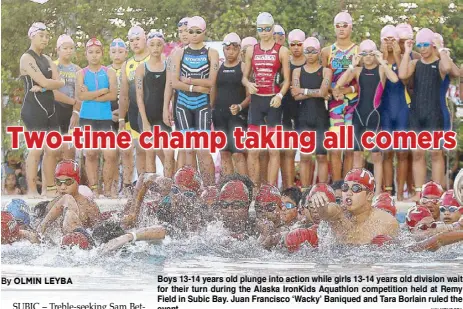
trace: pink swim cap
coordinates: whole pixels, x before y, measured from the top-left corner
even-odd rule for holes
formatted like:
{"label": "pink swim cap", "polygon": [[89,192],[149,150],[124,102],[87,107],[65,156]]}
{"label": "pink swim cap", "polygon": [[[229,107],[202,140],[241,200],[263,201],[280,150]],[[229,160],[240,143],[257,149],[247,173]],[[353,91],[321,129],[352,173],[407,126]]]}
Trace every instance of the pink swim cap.
{"label": "pink swim cap", "polygon": [[318,39],[314,37],[310,37],[306,39],[303,44],[303,48],[306,49],[310,47],[314,48],[316,50],[320,50],[320,44]]}
{"label": "pink swim cap", "polygon": [[197,27],[203,31],[206,30],[206,23],[205,21],[202,17],[198,16],[194,16],[188,20],[188,26],[187,24],[188,29],[190,29],[194,27]]}
{"label": "pink swim cap", "polygon": [[397,40],[399,40],[399,36],[396,27],[395,27],[391,25],[386,25],[386,26],[382,28],[380,36],[381,40],[386,39],[384,38],[392,37],[396,39]]}
{"label": "pink swim cap", "polygon": [[302,30],[298,29],[295,29],[291,31],[288,36],[288,43],[290,43],[290,45],[293,41],[304,42],[305,38],[305,34]]}
{"label": "pink swim cap", "polygon": [[416,43],[432,43],[432,42],[434,38],[434,32],[427,28],[422,28],[416,35]]}
{"label": "pink swim cap", "polygon": [[442,46],[443,48],[444,46],[444,41],[442,35],[438,33],[434,33],[435,39],[438,39],[440,42]]}
{"label": "pink swim cap", "polygon": [[36,34],[36,32],[40,31],[44,31],[48,30],[47,26],[44,23],[40,22],[36,22],[32,24],[28,31],[28,35],[30,39],[31,38]]}
{"label": "pink swim cap", "polygon": [[128,33],[128,37],[129,39],[135,37],[146,38],[145,32],[144,29],[139,26],[135,26],[131,28]]}
{"label": "pink swim cap", "polygon": [[273,34],[285,35],[285,31],[283,27],[280,25],[275,25],[274,28]]}
{"label": "pink swim cap", "polygon": [[345,12],[341,12],[337,14],[334,19],[334,25],[338,24],[339,23],[346,23],[352,25],[353,21],[351,16],[349,13]]}
{"label": "pink swim cap", "polygon": [[57,40],[57,49],[59,49],[61,45],[63,45],[65,43],[70,43],[74,45],[75,44],[73,40],[70,36],[66,34],[63,34],[59,36]]}
{"label": "pink swim cap", "polygon": [[258,43],[257,39],[253,37],[248,37],[244,38],[241,42],[241,47],[243,48],[245,46],[250,45],[254,45]]}
{"label": "pink swim cap", "polygon": [[241,44],[241,40],[239,36],[235,33],[233,32],[228,34],[224,37],[223,42],[224,45],[228,45],[232,43],[237,43],[239,45]]}
{"label": "pink swim cap", "polygon": [[409,39],[413,39],[413,30],[410,24],[404,23],[400,24],[399,23],[396,27],[397,33],[399,37],[399,39],[405,39],[405,40]]}
{"label": "pink swim cap", "polygon": [[367,51],[375,51],[377,50],[377,46],[376,45],[373,41],[368,39],[361,42],[360,47],[359,45],[360,52]]}

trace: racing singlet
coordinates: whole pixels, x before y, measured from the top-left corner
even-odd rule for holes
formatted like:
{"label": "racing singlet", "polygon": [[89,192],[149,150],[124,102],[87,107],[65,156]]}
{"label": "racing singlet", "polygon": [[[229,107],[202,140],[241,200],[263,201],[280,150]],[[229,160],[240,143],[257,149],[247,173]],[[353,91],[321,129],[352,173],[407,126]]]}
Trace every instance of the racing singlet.
{"label": "racing singlet", "polygon": [[[111,104],[109,101],[105,102],[98,102],[90,100],[82,101],[82,105],[80,113],[80,118],[84,119],[99,120],[112,120]],[[107,71],[108,70],[105,66],[101,66],[100,71],[95,72],[90,71],[88,67],[84,68],[84,85],[87,87],[88,91],[95,91],[101,89],[110,87]]]}
{"label": "racing singlet", "polygon": [[[189,46],[184,49],[180,67],[180,76],[195,79],[205,79],[209,78],[210,66],[208,55],[209,49],[205,46],[198,50],[191,49]],[[178,90],[177,105],[185,107],[191,110],[195,110],[203,107],[209,104],[209,95],[203,93],[184,91]]]}
{"label": "racing singlet", "polygon": [[282,45],[275,43],[271,49],[267,50],[262,50],[259,44],[254,45],[253,55],[252,58],[251,63],[254,75],[255,81],[257,85],[257,95],[273,95],[279,92],[281,88],[278,82],[278,75],[281,68],[281,63],[279,57],[279,52]]}

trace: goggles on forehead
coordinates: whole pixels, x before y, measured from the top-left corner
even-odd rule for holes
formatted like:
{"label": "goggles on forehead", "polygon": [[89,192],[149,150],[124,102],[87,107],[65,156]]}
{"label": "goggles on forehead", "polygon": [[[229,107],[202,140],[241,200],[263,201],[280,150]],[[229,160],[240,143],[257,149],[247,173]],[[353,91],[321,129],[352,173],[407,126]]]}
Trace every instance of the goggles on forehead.
{"label": "goggles on forehead", "polygon": [[177,27],[187,26],[188,25],[188,21],[183,21],[185,22],[179,22],[177,25]]}
{"label": "goggles on forehead", "polygon": [[236,47],[241,46],[237,43],[235,42],[223,42],[222,45],[227,46],[232,46]]}
{"label": "goggles on forehead", "polygon": [[154,39],[157,38],[164,40],[164,36],[160,33],[154,32],[155,33],[151,32],[153,33],[149,33],[147,39],[148,40]]}
{"label": "goggles on forehead", "polygon": [[94,46],[102,47],[102,43],[97,39],[94,38],[87,42],[86,47],[87,48]]}
{"label": "goggles on forehead", "polygon": [[349,24],[347,23],[338,23],[336,24],[335,25],[335,26],[337,29],[342,28],[348,28],[349,26]]}
{"label": "goggles on forehead", "polygon": [[116,47],[127,48],[126,44],[122,41],[113,41],[110,46],[111,48]]}

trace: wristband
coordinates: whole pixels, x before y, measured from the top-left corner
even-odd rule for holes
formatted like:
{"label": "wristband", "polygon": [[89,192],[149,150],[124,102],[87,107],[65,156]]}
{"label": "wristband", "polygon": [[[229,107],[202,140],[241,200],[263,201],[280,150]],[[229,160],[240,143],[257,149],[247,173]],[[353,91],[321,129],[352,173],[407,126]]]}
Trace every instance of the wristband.
{"label": "wristband", "polygon": [[242,111],[242,107],[241,104],[238,104],[239,108],[239,111]]}
{"label": "wristband", "polygon": [[304,95],[308,96],[306,95],[308,95],[308,90],[306,87],[304,90]]}
{"label": "wristband", "polygon": [[195,86],[191,85],[190,84],[189,91],[189,92],[193,92],[193,87]]}
{"label": "wristband", "polygon": [[119,118],[118,122],[119,120],[119,122],[124,121],[126,120],[123,118]]}
{"label": "wristband", "polygon": [[80,111],[74,110],[73,109],[73,113],[78,114],[76,115],[80,116]]}
{"label": "wristband", "polygon": [[133,238],[132,243],[136,242],[137,238],[136,233],[134,232],[130,232],[130,234],[131,234]]}
{"label": "wristband", "polygon": [[350,86],[350,88],[353,94],[354,92],[355,94],[355,87],[354,86]]}
{"label": "wristband", "polygon": [[278,96],[281,100],[283,97],[284,96],[280,93],[276,94],[276,96]]}
{"label": "wristband", "polygon": [[355,71],[355,70],[354,66],[351,64],[347,67],[353,72]]}
{"label": "wristband", "polygon": [[46,92],[48,90],[46,88],[42,88],[41,92]]}

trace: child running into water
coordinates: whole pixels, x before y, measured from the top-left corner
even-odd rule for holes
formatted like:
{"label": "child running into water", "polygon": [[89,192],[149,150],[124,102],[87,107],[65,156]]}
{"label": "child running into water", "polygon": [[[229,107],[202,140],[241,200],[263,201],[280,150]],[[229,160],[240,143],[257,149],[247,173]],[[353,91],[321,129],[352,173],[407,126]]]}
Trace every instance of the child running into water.
{"label": "child running into water", "polygon": [[[394,83],[399,81],[398,77],[383,58],[382,53],[378,51],[375,43],[370,40],[365,40],[360,45],[360,54],[354,57],[353,64],[346,73],[340,78],[336,84],[337,88],[348,83],[355,78],[359,85],[360,98],[354,112],[353,121],[355,142],[354,151],[354,168],[362,168],[364,164],[363,146],[361,144],[361,137],[364,132],[369,131],[379,132],[380,128],[380,115],[378,109],[380,105],[386,79]],[[373,149],[372,158],[374,165],[374,173],[377,185],[375,189],[375,195],[379,194],[382,189],[382,155],[378,149]],[[363,62],[363,67],[358,67],[361,59]]]}

